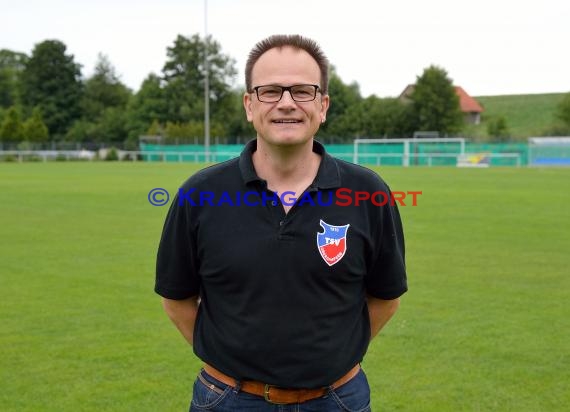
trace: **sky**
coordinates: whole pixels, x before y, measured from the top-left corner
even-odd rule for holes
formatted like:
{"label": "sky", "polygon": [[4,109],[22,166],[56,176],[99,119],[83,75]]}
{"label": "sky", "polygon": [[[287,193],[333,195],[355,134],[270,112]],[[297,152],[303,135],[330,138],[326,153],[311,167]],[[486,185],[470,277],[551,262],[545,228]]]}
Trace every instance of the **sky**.
{"label": "sky", "polygon": [[461,86],[472,96],[545,93],[564,93],[570,91],[570,0],[429,0],[289,0],[285,2],[270,0],[28,0],[0,0],[0,48],[31,54],[36,44],[49,39],[61,40],[67,47],[67,51],[82,67],[83,77],[89,77],[92,73],[99,53],[106,55],[123,82],[136,92],[149,73],[159,74],[166,60],[166,52],[179,34],[186,36],[210,34],[221,46],[223,53],[235,59],[238,73],[233,86],[243,85],[244,67],[249,50],[260,40],[272,34],[300,34],[314,39],[319,43],[344,83],[358,82],[363,96],[396,97],[431,65],[444,68],[455,85]]}

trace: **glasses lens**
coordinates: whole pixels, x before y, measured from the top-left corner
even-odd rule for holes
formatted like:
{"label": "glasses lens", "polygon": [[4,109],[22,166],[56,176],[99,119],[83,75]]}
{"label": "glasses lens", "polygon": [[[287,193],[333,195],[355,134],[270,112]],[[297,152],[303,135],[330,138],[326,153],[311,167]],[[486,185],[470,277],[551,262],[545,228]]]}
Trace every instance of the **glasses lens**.
{"label": "glasses lens", "polygon": [[311,85],[296,85],[291,87],[291,93],[294,100],[300,102],[305,102],[314,100],[316,96],[316,90],[315,86]]}
{"label": "glasses lens", "polygon": [[268,102],[268,103],[280,101],[285,90],[289,91],[294,101],[301,102],[306,102],[314,100],[316,98],[316,94],[318,87],[314,85],[296,85],[289,87],[284,87],[276,85],[269,85],[265,86],[259,86],[255,88],[259,100],[263,102]]}
{"label": "glasses lens", "polygon": [[279,86],[261,86],[257,88],[257,95],[259,100],[263,102],[275,102],[279,101],[282,95],[282,88]]}

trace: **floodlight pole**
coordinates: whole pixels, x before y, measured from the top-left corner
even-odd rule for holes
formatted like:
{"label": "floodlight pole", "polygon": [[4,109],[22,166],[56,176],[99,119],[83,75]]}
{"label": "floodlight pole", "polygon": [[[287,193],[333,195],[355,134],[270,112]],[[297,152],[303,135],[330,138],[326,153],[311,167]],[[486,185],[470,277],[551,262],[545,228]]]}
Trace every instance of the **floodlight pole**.
{"label": "floodlight pole", "polygon": [[207,16],[207,0],[204,0],[204,21],[205,41],[204,64],[205,75],[204,80],[204,143],[205,161],[208,162],[210,161],[210,124],[209,101],[209,73],[208,50],[209,43],[208,39]]}

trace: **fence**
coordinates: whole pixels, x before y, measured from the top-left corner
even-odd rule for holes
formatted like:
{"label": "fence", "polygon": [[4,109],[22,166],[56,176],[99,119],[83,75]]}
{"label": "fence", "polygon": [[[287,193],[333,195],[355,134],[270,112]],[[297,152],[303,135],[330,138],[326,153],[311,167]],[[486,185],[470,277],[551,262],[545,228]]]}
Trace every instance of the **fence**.
{"label": "fence", "polygon": [[[407,164],[411,166],[455,166],[458,162],[458,156],[462,154],[483,154],[490,158],[490,166],[521,166],[526,165],[528,153],[527,143],[505,143],[495,144],[489,143],[483,144],[466,142],[462,144],[457,142],[451,145],[431,143],[427,145],[419,141],[406,151],[403,144],[386,144],[360,145],[360,149],[356,155],[353,144],[326,144],[327,151],[333,156],[350,162],[354,162],[365,165],[398,165]],[[243,145],[212,145],[210,151],[206,156],[203,146],[196,145],[167,146],[152,144],[143,144],[140,149],[146,153],[145,159],[151,161],[197,161],[202,161],[208,157],[214,162],[221,161],[238,156],[243,149]],[[151,152],[157,156],[148,155]]]}
{"label": "fence", "polygon": [[[203,151],[178,152],[174,151],[118,151],[118,160],[135,162],[139,161],[148,162],[187,162],[202,163],[208,161],[214,163],[221,162],[239,156],[239,152],[212,152],[208,155]],[[417,166],[454,166],[459,164],[462,154],[438,153],[411,153],[406,155],[395,153],[367,153],[359,155],[360,163],[368,165],[401,165],[407,163],[403,156],[408,156],[408,165]],[[0,161],[14,160],[19,162],[30,161],[40,161],[45,162],[49,161],[78,160],[91,161],[98,159],[93,152],[83,151],[0,151]],[[515,153],[486,154],[492,160],[486,165],[499,166],[522,166],[521,154]],[[354,154],[350,152],[334,153],[333,156],[348,161],[353,161]],[[509,163],[504,162],[509,159]]]}
{"label": "fence", "polygon": [[[434,145],[426,146],[417,145],[406,153],[403,148],[396,145],[373,145],[361,148],[356,159],[359,164],[383,166],[408,164],[410,166],[448,166],[465,165],[460,152],[450,152],[449,147]],[[151,144],[141,144],[139,150],[116,150],[118,160],[156,162],[221,162],[238,156],[243,149],[243,145],[211,145],[208,154],[201,145],[188,145],[170,146]],[[488,143],[484,144],[465,142],[464,155],[483,156],[488,158],[488,166],[524,166],[528,164],[529,146],[525,143]],[[45,162],[56,160],[87,160],[106,159],[109,148],[96,151],[84,150],[0,150],[0,162],[11,161],[41,161]],[[355,152],[352,144],[328,144],[325,149],[333,156],[350,162],[354,162]]]}

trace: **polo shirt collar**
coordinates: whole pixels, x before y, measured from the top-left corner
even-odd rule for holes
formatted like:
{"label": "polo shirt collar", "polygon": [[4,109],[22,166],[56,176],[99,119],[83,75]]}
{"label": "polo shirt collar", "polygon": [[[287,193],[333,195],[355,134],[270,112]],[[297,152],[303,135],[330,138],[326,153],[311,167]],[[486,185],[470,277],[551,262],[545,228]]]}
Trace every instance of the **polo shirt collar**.
{"label": "polo shirt collar", "polygon": [[[320,189],[328,189],[337,188],[341,186],[340,174],[338,165],[336,159],[329,155],[326,151],[324,147],[320,142],[313,140],[313,151],[321,156],[321,162],[315,180],[311,186]],[[252,155],[257,147],[257,140],[253,139],[247,143],[239,157],[239,166],[240,172],[246,184],[256,181],[262,181],[255,171],[253,164]]]}

